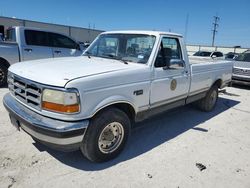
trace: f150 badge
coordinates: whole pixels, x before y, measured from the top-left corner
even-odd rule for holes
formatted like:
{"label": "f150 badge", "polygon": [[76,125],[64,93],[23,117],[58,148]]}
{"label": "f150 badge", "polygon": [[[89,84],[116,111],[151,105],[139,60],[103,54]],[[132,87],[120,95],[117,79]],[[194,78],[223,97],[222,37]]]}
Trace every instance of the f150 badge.
{"label": "f150 badge", "polygon": [[176,88],[177,86],[177,81],[174,79],[171,81],[170,88],[173,92]]}

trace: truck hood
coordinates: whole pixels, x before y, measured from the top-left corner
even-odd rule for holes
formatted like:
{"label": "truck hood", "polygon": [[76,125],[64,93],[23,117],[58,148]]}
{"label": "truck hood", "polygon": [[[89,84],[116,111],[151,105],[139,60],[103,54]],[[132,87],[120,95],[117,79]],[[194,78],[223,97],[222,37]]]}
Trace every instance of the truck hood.
{"label": "truck hood", "polygon": [[250,62],[240,61],[235,61],[234,63],[234,67],[243,68],[245,68],[250,69]]}
{"label": "truck hood", "polygon": [[110,59],[94,57],[81,56],[79,57],[56,58],[54,59],[44,59],[32,61],[28,61],[14,64],[9,69],[9,71],[24,78],[43,84],[54,86],[63,87],[70,81],[74,79],[101,74],[133,68],[135,66],[143,66],[135,63],[131,63],[125,64],[122,61]]}

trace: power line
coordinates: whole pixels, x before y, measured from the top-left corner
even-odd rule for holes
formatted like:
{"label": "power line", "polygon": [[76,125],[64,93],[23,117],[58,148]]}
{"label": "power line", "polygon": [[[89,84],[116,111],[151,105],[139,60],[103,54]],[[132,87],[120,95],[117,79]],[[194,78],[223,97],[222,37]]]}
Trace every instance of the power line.
{"label": "power line", "polygon": [[218,23],[220,19],[217,15],[215,16],[214,17],[214,22],[212,23],[213,27],[212,33],[213,31],[212,42],[212,46],[214,46],[215,36],[218,31],[219,24]]}

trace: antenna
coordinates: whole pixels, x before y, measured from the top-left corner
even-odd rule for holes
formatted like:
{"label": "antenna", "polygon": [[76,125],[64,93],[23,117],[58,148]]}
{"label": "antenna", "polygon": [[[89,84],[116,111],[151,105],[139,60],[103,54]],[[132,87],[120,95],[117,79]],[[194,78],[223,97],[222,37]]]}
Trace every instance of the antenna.
{"label": "antenna", "polygon": [[217,15],[215,16],[214,17],[214,22],[212,23],[213,27],[212,33],[213,31],[212,40],[212,46],[214,46],[215,36],[218,31],[219,24],[218,23],[220,19]]}

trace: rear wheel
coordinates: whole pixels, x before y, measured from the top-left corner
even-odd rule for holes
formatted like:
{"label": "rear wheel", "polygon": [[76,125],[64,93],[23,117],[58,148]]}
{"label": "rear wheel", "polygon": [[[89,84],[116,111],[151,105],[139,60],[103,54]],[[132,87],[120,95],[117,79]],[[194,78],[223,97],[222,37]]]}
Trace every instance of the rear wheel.
{"label": "rear wheel", "polygon": [[122,111],[116,108],[110,108],[105,110],[92,119],[90,124],[84,136],[83,142],[81,148],[80,148],[84,156],[90,160],[94,162],[102,162],[110,160],[116,157],[121,152],[125,145],[129,135],[130,131],[130,121],[127,115]]}
{"label": "rear wheel", "polygon": [[198,102],[198,107],[203,111],[204,111],[208,112],[213,110],[216,104],[218,97],[218,87],[215,85],[210,88],[210,89],[207,93],[205,97],[199,101]]}
{"label": "rear wheel", "polygon": [[7,83],[7,76],[8,68],[3,65],[4,64],[0,64],[0,87],[5,86]]}

